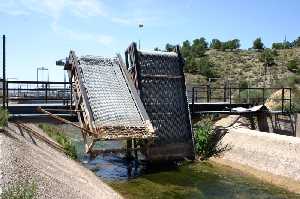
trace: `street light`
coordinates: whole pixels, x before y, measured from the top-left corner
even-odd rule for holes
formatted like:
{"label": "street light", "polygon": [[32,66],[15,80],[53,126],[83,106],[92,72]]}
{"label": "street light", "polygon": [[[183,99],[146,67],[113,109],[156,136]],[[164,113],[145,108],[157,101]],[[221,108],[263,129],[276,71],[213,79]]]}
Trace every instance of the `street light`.
{"label": "street light", "polygon": [[[139,30],[141,30],[144,26],[144,24],[139,24],[138,28],[139,26]],[[139,40],[139,51],[141,46],[140,45],[140,37]]]}
{"label": "street light", "polygon": [[[42,67],[37,67],[37,89],[38,87],[38,81],[39,77],[38,79],[39,74],[39,71],[46,71],[47,70],[48,72],[48,68]],[[48,73],[48,82],[49,80],[49,71]]]}

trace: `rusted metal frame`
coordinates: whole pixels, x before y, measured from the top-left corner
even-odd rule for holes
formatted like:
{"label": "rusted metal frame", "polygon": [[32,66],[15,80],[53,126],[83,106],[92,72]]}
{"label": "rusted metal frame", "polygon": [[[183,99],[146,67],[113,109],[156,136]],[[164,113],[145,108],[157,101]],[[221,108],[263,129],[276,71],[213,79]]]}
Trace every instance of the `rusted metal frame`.
{"label": "rusted metal frame", "polygon": [[185,80],[184,71],[183,71],[185,63],[184,59],[181,54],[180,49],[180,48],[177,44],[176,48],[176,52],[180,63],[180,70],[181,74],[180,74],[182,77],[181,82],[182,80],[182,88],[184,92],[183,99],[184,97],[185,105],[185,110],[188,110],[188,115],[186,123],[189,124],[189,127],[191,134],[193,149],[193,158],[195,158],[195,153],[196,155],[194,144],[194,134],[193,132],[192,121],[189,106],[188,100],[187,98],[187,94]]}
{"label": "rusted metal frame", "polygon": [[78,60],[76,56],[74,51],[71,51],[71,53],[73,56],[73,60],[72,67],[74,71],[75,75],[75,78],[77,75],[77,85],[80,90],[80,96],[81,94],[83,98],[82,101],[82,105],[84,109],[84,114],[86,118],[84,118],[88,120],[88,126],[92,131],[94,128],[93,121],[93,117],[91,109],[92,108],[88,105],[87,100],[88,102],[88,98],[86,94],[86,91],[81,80],[82,79],[79,66],[78,65]]}
{"label": "rusted metal frame", "polygon": [[47,144],[56,149],[64,153],[65,153],[65,151],[62,146],[53,141],[49,139],[43,135],[24,124],[18,121],[14,121],[13,123],[14,123],[27,131],[31,133],[32,133],[33,136],[43,141]]}
{"label": "rusted metal frame", "polygon": [[[130,67],[129,63],[130,64],[134,64],[133,65],[130,72],[131,72],[133,78],[133,82],[135,87],[138,91],[137,92],[138,97],[135,97],[141,101],[140,103],[143,104],[141,100],[142,96],[141,80],[140,76],[141,76],[140,66],[138,58],[138,53],[137,47],[135,42],[133,42],[128,48],[125,53],[126,65],[128,70]],[[143,112],[145,112],[144,116],[147,115],[148,126],[150,125],[152,126],[152,130],[154,131],[153,127],[151,123],[150,119],[147,114],[145,109],[143,109]],[[130,147],[128,144],[129,141],[127,141],[127,150],[128,154],[132,152],[130,152]],[[128,79],[132,79],[130,78],[125,78]],[[144,107],[143,105],[142,107]]]}
{"label": "rusted metal frame", "polygon": [[84,128],[79,125],[76,124],[61,117],[51,113],[45,110],[40,107],[38,107],[38,111],[42,113],[44,113],[53,118],[60,121],[65,123],[68,124],[69,124],[82,130],[83,131],[92,135],[94,134],[97,135],[97,134],[89,130]]}
{"label": "rusted metal frame", "polygon": [[[139,86],[141,85],[140,82],[141,80],[140,75],[141,75],[139,62],[138,57],[138,53],[139,53],[137,49],[136,44],[134,41],[128,48],[125,53],[126,61],[126,65],[128,70],[130,67],[129,63],[130,64],[133,64],[132,71],[129,71],[132,73],[133,79],[136,89],[138,89],[140,92],[141,87]],[[142,94],[140,93],[139,93],[140,95]]]}
{"label": "rusted metal frame", "polygon": [[[79,63],[74,51],[71,51],[69,55],[69,65],[71,65],[72,77],[75,81],[75,88],[76,86],[75,94],[78,96],[75,99],[76,109],[82,110],[84,112],[77,112],[78,120],[79,118],[81,128],[85,129],[88,128],[91,133],[92,131],[94,136],[99,136],[93,131],[95,131],[95,127],[92,118],[93,117],[90,106],[89,107],[87,103],[88,99],[85,90],[81,81],[81,78],[80,69],[78,65]],[[86,131],[82,131],[82,135],[84,140],[85,150],[88,153],[94,145],[94,141],[89,145],[88,143]]]}

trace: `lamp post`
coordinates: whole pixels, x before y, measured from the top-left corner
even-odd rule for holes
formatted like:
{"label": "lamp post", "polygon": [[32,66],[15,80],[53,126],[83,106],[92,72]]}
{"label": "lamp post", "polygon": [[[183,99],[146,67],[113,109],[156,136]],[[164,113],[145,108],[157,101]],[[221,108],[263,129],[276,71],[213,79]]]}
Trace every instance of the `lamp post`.
{"label": "lamp post", "polygon": [[[39,71],[48,71],[48,68],[42,67],[37,67],[37,89],[38,87],[39,82],[38,84],[39,79],[38,81],[39,77]],[[49,71],[48,73],[48,82],[49,80]]]}
{"label": "lamp post", "polygon": [[[144,24],[139,24],[139,26],[138,26],[141,33],[141,30],[144,26]],[[141,47],[140,42],[140,37],[139,40],[139,51]],[[141,35],[141,34],[140,33],[140,35]]]}

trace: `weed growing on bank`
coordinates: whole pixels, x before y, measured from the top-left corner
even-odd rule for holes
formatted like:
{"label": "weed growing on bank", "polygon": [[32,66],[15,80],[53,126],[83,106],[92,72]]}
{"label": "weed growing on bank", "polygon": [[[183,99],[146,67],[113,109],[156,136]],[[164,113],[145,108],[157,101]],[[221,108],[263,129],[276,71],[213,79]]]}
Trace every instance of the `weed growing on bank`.
{"label": "weed growing on bank", "polygon": [[76,151],[75,146],[72,142],[72,140],[63,133],[62,130],[57,128],[52,125],[46,124],[39,124],[39,126],[42,130],[48,134],[48,136],[52,138],[56,141],[64,148],[66,155],[73,159],[77,159],[77,155]]}

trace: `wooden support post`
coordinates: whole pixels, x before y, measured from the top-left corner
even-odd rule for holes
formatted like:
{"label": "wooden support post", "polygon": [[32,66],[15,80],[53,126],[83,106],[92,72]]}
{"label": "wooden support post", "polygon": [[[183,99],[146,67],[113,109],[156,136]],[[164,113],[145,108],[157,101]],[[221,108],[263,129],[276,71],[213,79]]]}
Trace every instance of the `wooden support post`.
{"label": "wooden support post", "polygon": [[133,159],[132,158],[132,152],[131,154],[132,150],[132,139],[128,139],[127,141],[127,145],[126,158],[129,160]]}
{"label": "wooden support post", "polygon": [[137,139],[134,139],[133,142],[134,142],[134,154],[135,158],[134,156],[135,160],[138,160],[138,153],[136,149],[135,151],[136,148],[137,149]]}

